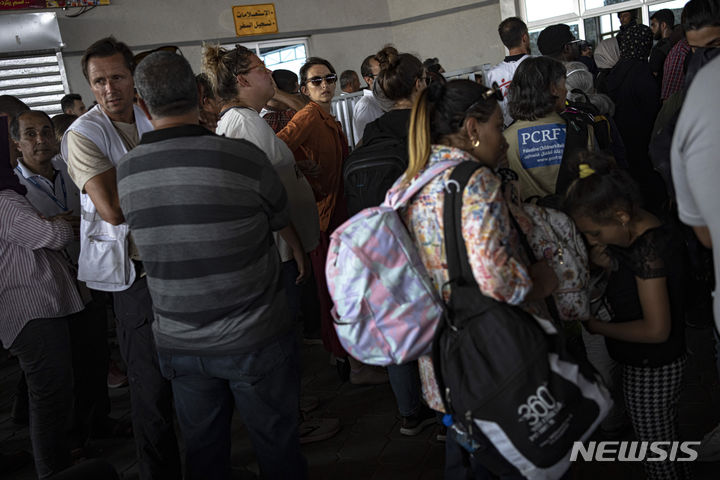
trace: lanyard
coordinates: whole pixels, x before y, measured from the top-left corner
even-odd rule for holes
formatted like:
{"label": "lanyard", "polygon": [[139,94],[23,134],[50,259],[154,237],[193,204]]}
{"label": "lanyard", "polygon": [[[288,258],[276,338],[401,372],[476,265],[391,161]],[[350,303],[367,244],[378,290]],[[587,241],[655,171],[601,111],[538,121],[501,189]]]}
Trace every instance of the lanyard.
{"label": "lanyard", "polygon": [[[53,188],[53,194],[50,193],[44,188],[36,182],[33,178],[29,177],[22,176],[36,188],[40,190],[56,203],[56,205],[64,211],[68,211],[67,204],[67,194],[65,182],[64,177],[61,172],[57,172],[60,176],[61,181],[61,185],[63,193],[63,203],[55,196],[54,191],[54,185]],[[16,166],[16,170],[22,175],[22,171],[19,166]]]}

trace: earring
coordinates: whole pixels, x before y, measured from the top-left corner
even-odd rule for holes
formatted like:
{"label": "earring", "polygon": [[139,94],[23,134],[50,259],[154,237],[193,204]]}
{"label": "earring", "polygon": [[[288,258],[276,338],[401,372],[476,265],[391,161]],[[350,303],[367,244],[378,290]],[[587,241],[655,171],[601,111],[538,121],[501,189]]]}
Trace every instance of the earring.
{"label": "earring", "polygon": [[472,145],[475,149],[476,148],[480,146],[480,142],[479,139],[475,139],[472,143]]}

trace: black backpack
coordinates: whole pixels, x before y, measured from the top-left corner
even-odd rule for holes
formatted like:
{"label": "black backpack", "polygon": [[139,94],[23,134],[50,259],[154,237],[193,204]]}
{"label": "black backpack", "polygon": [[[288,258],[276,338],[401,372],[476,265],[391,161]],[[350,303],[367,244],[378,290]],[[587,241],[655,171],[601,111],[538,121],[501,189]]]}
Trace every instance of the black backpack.
{"label": "black backpack", "polygon": [[390,135],[373,137],[370,143],[361,145],[352,152],[345,161],[343,171],[345,195],[348,212],[351,216],[366,208],[377,206],[384,201],[387,191],[404,172],[408,165],[406,140]]}
{"label": "black backpack", "polygon": [[558,479],[570,466],[569,458],[575,441],[585,441],[604,418],[613,402],[594,369],[586,361],[578,361],[567,353],[562,339],[551,322],[532,316],[520,308],[483,296],[471,271],[461,230],[462,193],[469,178],[480,165],[470,161],[456,166],[448,183],[444,207],[445,242],[450,279],[451,295],[444,318],[438,326],[433,343],[433,362],[439,389],[447,412],[452,415],[451,435],[483,465],[497,475],[520,474],[532,479]]}
{"label": "black backpack", "polygon": [[[569,160],[577,151],[599,150],[612,155],[612,142],[611,127],[609,121],[590,101],[586,95],[586,102],[568,102],[566,109],[560,115],[567,123],[565,146],[556,184],[556,194],[563,197],[567,189],[576,176],[569,169]],[[576,88],[572,93],[585,93]]]}

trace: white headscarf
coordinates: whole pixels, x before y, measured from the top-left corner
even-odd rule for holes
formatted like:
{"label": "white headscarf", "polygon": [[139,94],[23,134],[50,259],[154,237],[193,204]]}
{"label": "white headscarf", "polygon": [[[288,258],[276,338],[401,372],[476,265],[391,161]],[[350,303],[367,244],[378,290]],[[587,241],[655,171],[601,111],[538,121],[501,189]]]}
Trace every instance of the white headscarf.
{"label": "white headscarf", "polygon": [[594,57],[597,67],[601,69],[608,69],[614,67],[620,58],[620,51],[617,39],[613,37],[614,38],[607,39],[600,42],[595,49]]}

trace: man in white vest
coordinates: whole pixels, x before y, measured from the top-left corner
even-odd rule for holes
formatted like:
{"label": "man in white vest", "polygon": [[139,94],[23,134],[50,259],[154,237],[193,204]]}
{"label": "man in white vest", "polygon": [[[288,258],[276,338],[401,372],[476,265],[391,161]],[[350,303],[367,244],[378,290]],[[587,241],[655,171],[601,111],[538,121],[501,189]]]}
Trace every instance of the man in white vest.
{"label": "man in white vest", "polygon": [[109,37],[97,41],[86,50],[81,61],[83,71],[98,104],[74,122],[63,137],[62,152],[68,164],[68,173],[81,191],[81,250],[78,266],[78,278],[94,289],[113,292],[118,338],[121,352],[127,365],[131,400],[133,430],[137,448],[139,479],[181,479],[178,446],[173,426],[172,396],[170,383],[161,374],[151,326],[153,319],[152,304],[141,262],[119,205],[115,167],[122,156],[137,145],[143,133],[152,130],[152,126],[139,108],[134,105],[133,54],[125,44]]}

